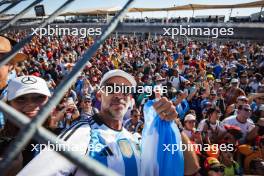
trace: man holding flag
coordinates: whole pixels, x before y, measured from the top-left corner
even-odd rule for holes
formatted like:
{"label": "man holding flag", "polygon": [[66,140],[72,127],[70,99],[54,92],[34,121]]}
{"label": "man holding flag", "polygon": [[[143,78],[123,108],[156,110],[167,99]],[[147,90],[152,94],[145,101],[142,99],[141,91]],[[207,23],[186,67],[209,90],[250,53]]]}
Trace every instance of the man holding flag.
{"label": "man holding flag", "polygon": [[[152,135],[149,139],[144,139],[144,135],[145,125],[143,131],[142,142],[135,136],[126,130],[123,126],[123,118],[129,107],[133,98],[131,92],[109,92],[109,87],[113,91],[114,86],[121,87],[136,86],[136,82],[133,76],[121,70],[116,69],[105,73],[100,83],[100,89],[96,95],[101,102],[101,109],[99,113],[94,115],[88,120],[80,121],[64,131],[59,137],[68,144],[79,148],[75,152],[85,157],[91,157],[120,174],[125,176],[148,175],[158,176],[162,173],[176,173],[176,176],[183,176],[185,171],[186,176],[196,173],[199,169],[193,151],[176,151],[173,153],[163,152],[163,148],[157,148],[161,146],[163,141],[170,142],[166,138],[171,139],[178,144],[182,141],[184,143],[188,143],[188,138],[180,134],[179,130],[175,122],[177,119],[177,113],[172,103],[166,97],[161,97],[150,106],[156,111],[154,112],[146,106],[144,110],[149,112],[148,116],[152,115],[156,117],[150,117],[152,121],[158,118],[160,122],[151,123],[147,118],[145,122],[146,128],[154,128],[155,133],[152,141]],[[47,147],[27,165],[18,175],[33,175],[39,173],[43,175],[86,175],[82,170],[54,151],[47,150]],[[169,130],[171,134],[159,134],[161,130],[165,131]],[[146,142],[150,146],[157,146],[156,149],[152,147],[146,148]],[[147,165],[153,165],[149,169],[145,169]],[[154,157],[156,160],[148,160]],[[156,94],[157,99],[160,94]],[[167,163],[177,161],[177,163]],[[152,156],[148,155],[149,151]],[[161,124],[157,127],[157,123]],[[163,126],[167,128],[162,129]]]}

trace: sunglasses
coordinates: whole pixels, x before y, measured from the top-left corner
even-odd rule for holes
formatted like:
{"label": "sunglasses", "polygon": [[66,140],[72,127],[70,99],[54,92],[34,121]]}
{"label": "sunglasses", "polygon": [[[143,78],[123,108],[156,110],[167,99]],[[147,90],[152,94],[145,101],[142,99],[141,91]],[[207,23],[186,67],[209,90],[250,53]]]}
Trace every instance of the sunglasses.
{"label": "sunglasses", "polygon": [[215,172],[219,172],[223,173],[225,168],[223,167],[217,167],[213,168],[210,168],[210,170]]}
{"label": "sunglasses", "polygon": [[247,108],[243,108],[243,110],[247,112],[251,112],[251,109]]}
{"label": "sunglasses", "polygon": [[27,95],[21,96],[13,100],[16,102],[21,104],[27,102],[31,102],[37,104],[44,102],[46,100],[47,96],[43,95],[42,95],[36,94],[38,95]]}

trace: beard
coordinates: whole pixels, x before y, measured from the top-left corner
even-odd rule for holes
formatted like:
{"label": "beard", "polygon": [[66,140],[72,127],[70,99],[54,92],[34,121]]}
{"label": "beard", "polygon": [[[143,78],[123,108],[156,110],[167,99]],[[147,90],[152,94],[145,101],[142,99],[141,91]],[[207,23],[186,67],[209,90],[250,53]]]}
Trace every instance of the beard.
{"label": "beard", "polygon": [[126,113],[128,109],[128,103],[126,102],[122,99],[114,98],[116,99],[113,99],[110,103],[109,112],[113,118],[114,119],[119,120],[123,118]]}
{"label": "beard", "polygon": [[123,119],[124,115],[125,115],[127,110],[115,111],[117,110],[109,109],[109,114],[111,114],[112,119],[116,120],[120,120]]}

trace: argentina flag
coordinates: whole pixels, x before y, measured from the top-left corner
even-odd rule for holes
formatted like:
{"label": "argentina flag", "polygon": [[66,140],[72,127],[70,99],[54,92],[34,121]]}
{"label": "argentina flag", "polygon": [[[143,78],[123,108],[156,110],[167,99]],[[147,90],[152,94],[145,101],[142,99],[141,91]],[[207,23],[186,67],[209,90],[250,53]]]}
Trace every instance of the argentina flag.
{"label": "argentina flag", "polygon": [[166,150],[165,146],[171,146],[178,145],[178,149],[181,142],[181,136],[178,128],[175,122],[171,122],[160,119],[158,115],[152,106],[155,100],[149,100],[144,106],[144,113],[145,123],[144,128],[142,133],[141,154],[141,176],[159,176],[163,175],[168,176],[184,176],[184,161],[183,152],[179,150],[175,150],[170,149]]}

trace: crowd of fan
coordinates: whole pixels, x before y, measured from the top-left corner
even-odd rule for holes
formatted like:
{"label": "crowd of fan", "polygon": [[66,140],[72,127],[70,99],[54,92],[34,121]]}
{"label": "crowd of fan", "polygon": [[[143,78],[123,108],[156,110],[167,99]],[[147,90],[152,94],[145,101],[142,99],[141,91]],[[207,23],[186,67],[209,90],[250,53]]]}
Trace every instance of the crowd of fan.
{"label": "crowd of fan", "polygon": [[[196,151],[200,160],[202,175],[224,174],[228,176],[246,174],[264,174],[264,71],[264,45],[259,43],[232,41],[221,43],[192,41],[187,43],[166,37],[155,37],[147,39],[140,36],[119,36],[118,38],[112,37],[108,38],[92,58],[80,74],[76,82],[66,94],[59,104],[54,110],[45,125],[55,133],[58,134],[74,122],[83,119],[87,119],[100,110],[100,101],[95,97],[101,77],[106,72],[113,69],[121,69],[134,75],[138,85],[145,86],[163,85],[167,87],[167,93],[163,95],[170,99],[174,104],[185,132],[192,141],[199,144],[233,144],[233,151],[220,151],[216,153],[210,152]],[[91,38],[80,39],[76,36],[48,36],[41,38],[35,36],[32,41],[24,46],[23,52],[29,56],[28,60],[17,64],[9,74],[9,79],[25,75],[32,75],[44,78],[52,94],[57,86],[72,69],[82,55],[95,41]],[[141,133],[144,126],[143,107],[146,100],[156,98],[145,93],[133,93],[134,101],[124,119],[124,127],[133,133]],[[24,37],[25,33],[9,33],[8,36],[18,41]],[[5,129],[5,120],[1,119],[1,128]]]}

